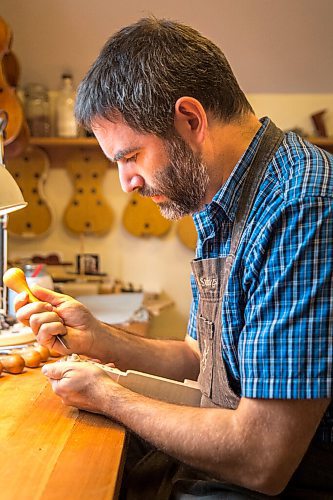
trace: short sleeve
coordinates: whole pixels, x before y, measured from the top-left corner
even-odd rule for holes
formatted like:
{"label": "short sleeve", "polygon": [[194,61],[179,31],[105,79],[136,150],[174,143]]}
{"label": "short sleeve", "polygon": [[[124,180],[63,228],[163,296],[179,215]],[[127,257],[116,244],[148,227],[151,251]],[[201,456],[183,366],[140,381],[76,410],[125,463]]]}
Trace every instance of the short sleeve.
{"label": "short sleeve", "polygon": [[242,392],[242,396],[257,398],[283,398],[283,399],[332,397],[333,317],[333,199],[328,197],[309,197],[287,203],[272,219],[262,234],[262,240],[253,251],[256,255],[247,271],[246,279],[252,282],[251,289],[245,309],[245,325],[241,333],[238,346]]}

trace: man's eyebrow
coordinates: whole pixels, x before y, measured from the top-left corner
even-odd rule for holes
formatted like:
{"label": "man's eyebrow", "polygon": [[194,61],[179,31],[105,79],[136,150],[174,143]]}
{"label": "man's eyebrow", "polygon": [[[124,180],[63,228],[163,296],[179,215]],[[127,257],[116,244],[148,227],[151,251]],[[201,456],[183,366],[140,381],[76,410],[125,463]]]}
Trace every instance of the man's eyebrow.
{"label": "man's eyebrow", "polygon": [[130,147],[119,151],[115,154],[114,158],[109,158],[112,162],[116,162],[128,155],[137,151],[138,151],[139,147],[138,146],[136,147]]}

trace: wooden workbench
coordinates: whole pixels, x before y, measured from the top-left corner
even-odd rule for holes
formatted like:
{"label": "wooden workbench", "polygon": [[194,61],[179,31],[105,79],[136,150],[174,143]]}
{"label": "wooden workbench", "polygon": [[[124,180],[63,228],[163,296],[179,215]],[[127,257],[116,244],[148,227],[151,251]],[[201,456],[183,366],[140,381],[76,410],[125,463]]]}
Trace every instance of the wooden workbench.
{"label": "wooden workbench", "polygon": [[120,484],[124,456],[125,430],[103,416],[81,411],[64,405],[59,397],[54,394],[45,376],[41,373],[40,368],[26,370],[22,374],[14,375],[3,373],[0,379],[0,454],[1,500],[64,500],[97,500],[117,498]]}

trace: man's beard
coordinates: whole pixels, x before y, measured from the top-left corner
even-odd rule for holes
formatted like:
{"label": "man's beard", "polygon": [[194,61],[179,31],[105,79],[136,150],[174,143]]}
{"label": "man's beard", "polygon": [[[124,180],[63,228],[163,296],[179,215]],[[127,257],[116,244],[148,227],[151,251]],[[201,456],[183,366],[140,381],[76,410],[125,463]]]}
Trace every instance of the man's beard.
{"label": "man's beard", "polygon": [[158,205],[163,216],[168,219],[179,219],[186,215],[193,214],[201,209],[209,181],[209,178],[206,165],[203,163],[200,155],[194,153],[184,140],[178,136],[170,140],[165,140],[165,148],[168,155],[168,164],[157,172],[154,177],[152,183],[153,187],[147,185],[139,189],[140,195],[151,197],[161,195],[166,196],[169,200],[159,203]]}

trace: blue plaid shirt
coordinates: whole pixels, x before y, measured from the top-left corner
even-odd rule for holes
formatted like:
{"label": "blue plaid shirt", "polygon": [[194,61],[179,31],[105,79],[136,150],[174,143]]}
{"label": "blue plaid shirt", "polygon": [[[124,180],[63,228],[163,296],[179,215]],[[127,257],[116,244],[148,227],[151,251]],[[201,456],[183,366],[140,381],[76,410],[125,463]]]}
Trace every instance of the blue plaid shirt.
{"label": "blue plaid shirt", "polygon": [[[333,156],[307,142],[293,133],[287,133],[281,145],[268,166],[258,191],[241,240],[227,286],[222,307],[222,351],[228,373],[240,396],[251,398],[304,399],[332,397],[333,317]],[[228,255],[232,229],[238,202],[245,175],[257,148],[259,140],[270,120],[264,118],[260,129],[228,179],[215,196],[211,203],[193,217],[198,234],[196,258],[224,257]],[[333,443],[333,405],[331,404],[317,432],[317,438]],[[190,336],[196,339],[196,321],[199,293],[192,275],[193,298],[188,329]]]}

